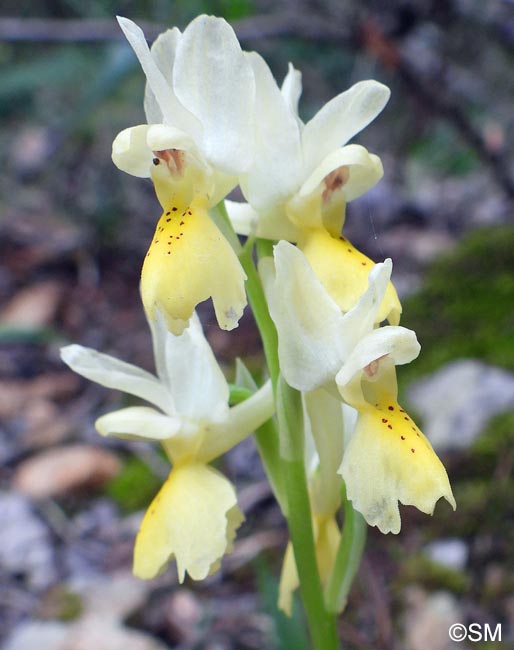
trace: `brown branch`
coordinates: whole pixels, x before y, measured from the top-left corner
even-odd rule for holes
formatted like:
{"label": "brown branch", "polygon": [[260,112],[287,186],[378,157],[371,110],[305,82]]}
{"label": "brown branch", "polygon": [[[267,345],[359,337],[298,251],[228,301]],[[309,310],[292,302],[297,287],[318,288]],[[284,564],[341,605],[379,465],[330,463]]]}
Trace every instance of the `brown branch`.
{"label": "brown branch", "polygon": [[385,67],[393,70],[403,82],[413,96],[420,100],[424,107],[445,120],[453,126],[466,144],[470,147],[490,170],[492,175],[510,199],[514,199],[514,181],[508,170],[509,165],[505,157],[502,153],[490,150],[480,132],[476,130],[470,122],[458,103],[452,99],[451,94],[442,79],[435,80],[426,78],[412,65],[402,53],[400,49],[391,39],[387,38],[373,21],[368,21],[362,26],[361,33],[362,46],[373,54]]}

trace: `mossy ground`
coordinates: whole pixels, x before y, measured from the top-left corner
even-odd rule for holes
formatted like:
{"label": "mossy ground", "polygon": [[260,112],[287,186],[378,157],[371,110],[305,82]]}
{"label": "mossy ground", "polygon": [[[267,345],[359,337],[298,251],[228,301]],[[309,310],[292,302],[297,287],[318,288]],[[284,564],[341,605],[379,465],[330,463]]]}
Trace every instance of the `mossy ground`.
{"label": "mossy ground", "polygon": [[[422,523],[422,515],[406,511],[404,520],[410,530],[416,529],[413,553],[403,561],[396,557],[398,570],[394,591],[400,602],[406,586],[416,584],[429,591],[447,590],[453,593],[463,605],[470,602],[491,612],[501,621],[507,618],[506,602],[514,587],[512,576],[514,569],[514,413],[507,412],[493,419],[471,448],[444,459],[451,481],[458,507],[455,513],[442,513],[443,506],[438,505],[433,520]],[[405,301],[402,324],[415,330],[422,347],[421,355],[414,363],[401,369],[399,374],[403,387],[413,380],[436,370],[446,363],[456,359],[473,358],[514,371],[514,226],[508,225],[478,230],[466,236],[454,251],[437,259],[427,273],[423,288]],[[431,539],[460,538],[467,544],[469,552],[468,562],[462,571],[444,568],[434,564],[421,551]],[[389,550],[394,558],[397,541],[391,540]]]}
{"label": "mossy ground", "polygon": [[161,486],[161,482],[148,465],[138,458],[130,457],[125,463],[119,473],[110,481],[106,487],[106,494],[115,501],[123,513],[127,513],[134,512],[147,507]]}
{"label": "mossy ground", "polygon": [[467,236],[451,254],[438,258],[428,272],[423,289],[403,302],[403,325],[415,330],[422,347],[421,355],[414,363],[402,370],[403,378],[410,378],[431,372],[447,362],[459,358],[475,358],[509,369],[514,369],[514,225],[477,230]]}

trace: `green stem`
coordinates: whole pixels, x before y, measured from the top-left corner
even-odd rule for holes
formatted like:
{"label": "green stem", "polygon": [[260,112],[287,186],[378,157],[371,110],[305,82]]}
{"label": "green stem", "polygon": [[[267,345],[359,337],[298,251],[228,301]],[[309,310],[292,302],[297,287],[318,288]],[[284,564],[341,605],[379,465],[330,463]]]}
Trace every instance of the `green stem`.
{"label": "green stem", "polygon": [[[315,650],[339,650],[336,615],[326,609],[317,565],[312,520],[303,452],[303,427],[301,394],[288,386],[280,377],[277,333],[269,312],[262,284],[253,259],[253,240],[248,240],[243,248],[237,251],[241,264],[247,275],[246,287],[248,298],[261,338],[270,376],[276,396],[280,443],[275,430],[266,432],[267,423],[256,432],[256,442],[271,483],[285,484],[285,500],[280,489],[277,496],[287,519],[300,583],[302,598]],[[257,241],[260,256],[272,255],[271,243]],[[217,213],[230,228],[230,223],[224,205],[220,203],[217,207]]]}
{"label": "green stem", "polygon": [[335,613],[328,612],[325,606],[322,588],[316,559],[315,544],[303,449],[303,419],[301,393],[293,389],[280,377],[277,392],[277,409],[281,447],[283,461],[288,509],[287,519],[300,585],[301,594],[315,650],[337,650],[339,646]]}
{"label": "green stem", "polygon": [[211,209],[211,214],[216,223],[235,251],[247,276],[246,289],[249,301],[263,344],[264,351],[272,383],[275,391],[279,371],[278,352],[278,341],[275,326],[270,316],[262,285],[253,260],[253,238],[248,238],[244,247],[241,246],[228,216],[224,202],[222,201]]}
{"label": "green stem", "polygon": [[310,508],[308,504],[308,494],[303,461],[284,461],[286,472],[286,489],[289,507],[288,526],[294,554],[300,585],[301,594],[315,650],[337,650],[339,646],[335,613],[332,613],[325,609],[322,589],[316,561],[314,538],[312,529]]}
{"label": "green stem", "polygon": [[[255,431],[255,435],[262,460],[267,475],[274,495],[278,502],[282,512],[287,512],[287,504],[285,492],[283,472],[281,461],[276,442],[278,436],[274,420],[270,419],[264,423]],[[235,405],[247,399],[255,392],[247,388],[230,384],[230,401],[231,405]]]}
{"label": "green stem", "polygon": [[229,404],[232,406],[240,403],[249,398],[255,392],[248,388],[239,386],[234,384],[229,384],[229,388],[230,392],[229,397]]}
{"label": "green stem", "polygon": [[[246,289],[250,305],[263,342],[263,346],[268,368],[272,382],[275,391],[279,369],[278,358],[278,341],[275,328],[270,316],[261,282],[253,261],[253,242],[248,240],[244,247],[241,246],[230,221],[223,201],[215,207],[213,214],[217,225],[230,242],[239,258],[242,266],[247,275]],[[273,492],[284,514],[287,512],[287,501],[285,496],[283,471],[281,465],[278,436],[274,420],[269,420],[255,431],[255,441]]]}
{"label": "green stem", "polygon": [[278,340],[276,330],[273,322],[270,316],[267,303],[261,281],[255,266],[253,259],[253,246],[251,241],[248,241],[239,257],[240,261],[247,276],[246,288],[250,305],[251,305],[253,314],[262,339],[263,347],[272,383],[275,391],[279,372],[278,347]]}
{"label": "green stem", "polygon": [[344,610],[350,589],[360,564],[365,545],[367,526],[365,521],[361,514],[354,509],[351,503],[346,497],[346,492],[343,486],[344,517],[343,530],[334,566],[325,589],[325,601],[328,611],[340,613]]}

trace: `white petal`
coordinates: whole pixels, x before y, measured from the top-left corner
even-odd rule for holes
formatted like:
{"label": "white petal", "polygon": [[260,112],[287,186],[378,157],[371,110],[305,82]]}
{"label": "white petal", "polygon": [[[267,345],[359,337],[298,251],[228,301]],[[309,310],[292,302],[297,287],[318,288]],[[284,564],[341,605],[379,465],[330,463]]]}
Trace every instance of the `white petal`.
{"label": "white petal", "polygon": [[61,348],[61,358],[71,369],[88,379],[106,387],[122,391],[141,398],[157,406],[168,413],[173,407],[171,395],[157,378],[140,368],[89,348],[74,344]]}
{"label": "white petal", "polygon": [[384,263],[380,263],[373,266],[368,277],[368,287],[355,306],[345,314],[344,322],[345,326],[345,348],[346,350],[345,359],[363,337],[373,330],[390,278],[392,270],[392,262],[389,257]]}
{"label": "white petal", "polygon": [[269,379],[261,388],[248,398],[230,409],[226,416],[221,420],[208,425],[209,429],[197,453],[197,458],[205,462],[209,462],[225,453],[244,439],[274,415],[275,407],[272,386]]}
{"label": "white petal", "polygon": [[180,430],[181,422],[179,418],[167,416],[153,409],[146,407],[129,407],[105,415],[97,419],[95,426],[98,432],[104,436],[112,436],[125,439],[143,440],[165,440],[172,437]]}
{"label": "white petal", "polygon": [[339,307],[320,283],[302,252],[286,242],[280,242],[275,248],[275,279],[264,278],[271,316],[276,325],[279,339],[279,355],[282,373],[289,384],[298,390],[309,391],[333,379],[355,347],[372,329],[390,278],[392,264],[390,260],[375,266],[370,273],[368,288],[353,308],[343,316]]}
{"label": "white petal", "polygon": [[337,473],[343,458],[344,435],[344,426],[342,402],[324,389],[320,388],[303,394],[307,413],[319,458],[319,472],[314,478],[311,492],[314,512],[319,515],[329,515],[337,511],[341,498],[341,482],[340,477]]}
{"label": "white petal", "polygon": [[371,80],[358,82],[348,90],[334,98],[324,106],[320,110],[305,126],[302,139],[304,158],[307,172],[311,170],[328,154],[347,142],[373,120],[382,110],[389,99],[390,93],[389,89],[381,83]]}
{"label": "white petal", "polygon": [[[170,86],[172,85],[173,75],[173,68],[177,46],[181,36],[180,31],[176,26],[159,35],[153,44],[150,50],[152,56],[159,69]],[[144,102],[146,118],[149,124],[155,124],[164,122],[164,117],[153,92],[147,83],[145,90],[145,97]]]}
{"label": "white petal", "polygon": [[353,200],[375,185],[383,177],[383,167],[379,157],[370,153],[363,147],[359,145],[348,145],[328,154],[316,168],[300,188],[299,197],[305,197],[311,194],[320,184],[327,175],[340,167],[346,167],[349,174],[348,179],[340,190],[343,194],[346,202]]}
{"label": "white petal", "polygon": [[193,139],[184,131],[175,127],[162,124],[155,124],[148,127],[147,138],[147,146],[152,151],[160,151],[168,149],[179,149],[183,151],[187,151],[194,155],[196,153]]}
{"label": "white petal", "polygon": [[255,97],[255,84],[251,68],[244,56],[233,30],[223,19],[202,15],[191,22],[184,32],[177,48],[174,70],[174,89],[182,104],[188,108],[203,125],[203,151],[212,163],[228,173],[237,174],[249,165],[251,158],[251,148],[248,144],[253,130],[253,113]]}
{"label": "white petal", "polygon": [[302,91],[302,75],[299,70],[295,69],[293,65],[289,63],[288,68],[288,72],[282,84],[281,91],[283,97],[289,109],[293,114],[298,115],[298,107],[299,101]]}
{"label": "white petal", "polygon": [[228,410],[229,389],[226,380],[204,335],[198,317],[194,314],[187,329],[178,337],[168,330],[164,317],[157,311],[155,321],[150,321],[154,344],[154,353],[159,375],[162,381],[168,387],[178,414],[196,420],[214,420],[223,416]]}
{"label": "white petal", "polygon": [[420,351],[420,346],[417,340],[415,332],[401,326],[386,326],[374,330],[357,343],[355,347],[336,377],[336,382],[344,397],[344,387],[352,380],[354,376],[375,361],[387,356],[394,361],[395,365],[400,365],[410,362],[418,356]]}
{"label": "white petal", "polygon": [[343,317],[339,308],[325,290],[315,275],[303,254],[296,247],[282,240],[274,249],[276,274],[273,282],[269,283],[267,289],[270,314],[277,328],[279,343],[278,347],[281,371],[288,384],[298,390],[307,391],[320,386],[333,378],[342,365],[343,358]]}
{"label": "white petal", "polygon": [[257,90],[255,109],[256,114],[254,150],[254,158],[252,166],[248,173],[241,176],[240,181],[242,191],[249,203],[258,211],[274,206],[290,197],[299,188],[302,178],[302,165],[299,124],[295,115],[289,108],[264,60],[256,52],[250,52],[247,57],[253,68]]}
{"label": "white petal", "polygon": [[356,423],[358,418],[358,411],[352,407],[344,403],[342,404],[343,416],[344,444],[344,448],[346,449],[355,432]]}
{"label": "white petal", "polygon": [[118,17],[118,22],[126,37],[133,49],[144,71],[148,85],[152,92],[165,122],[176,126],[198,137],[201,131],[201,127],[191,113],[178,100],[172,86],[172,79],[166,79],[151,54],[143,32],[135,23],[126,18]]}
{"label": "white petal", "polygon": [[112,146],[112,159],[114,163],[119,169],[135,176],[145,178],[150,177],[150,171],[152,163],[153,154],[147,143],[148,125],[141,125],[129,128],[120,132],[116,137]]}
{"label": "white petal", "polygon": [[288,218],[285,211],[281,205],[274,206],[271,210],[265,210],[259,213],[254,210],[248,203],[230,201],[226,199],[225,204],[228,214],[235,231],[241,235],[254,235],[261,238],[276,240],[284,239],[288,241],[297,241],[301,234],[298,229]]}
{"label": "white petal", "polygon": [[248,203],[225,200],[225,205],[229,218],[236,233],[238,234],[247,236],[256,232],[258,225],[259,215]]}
{"label": "white petal", "polygon": [[212,207],[216,205],[226,197],[238,184],[238,180],[236,176],[227,174],[216,167],[212,169],[212,175],[211,177],[213,185],[212,193],[209,199],[209,207]]}
{"label": "white petal", "polygon": [[251,373],[241,359],[237,356],[235,366],[235,377],[234,382],[236,386],[247,389],[254,392],[258,390],[258,387]]}

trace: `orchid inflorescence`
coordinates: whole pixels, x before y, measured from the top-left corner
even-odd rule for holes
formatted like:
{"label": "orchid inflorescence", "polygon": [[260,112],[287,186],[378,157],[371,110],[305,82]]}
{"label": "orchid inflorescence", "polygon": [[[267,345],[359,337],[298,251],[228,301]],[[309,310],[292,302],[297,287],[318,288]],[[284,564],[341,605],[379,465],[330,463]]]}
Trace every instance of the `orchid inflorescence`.
{"label": "orchid inflorescence", "polygon": [[[289,614],[294,590],[300,584],[315,646],[331,648],[326,620],[342,609],[362,552],[364,521],[385,533],[401,531],[399,502],[431,514],[441,496],[456,508],[446,471],[424,435],[397,401],[396,366],[412,361],[421,350],[414,332],[399,325],[402,308],[391,280],[391,259],[376,265],[343,236],[346,204],[377,184],[383,173],[380,159],[360,145],[346,143],[376,117],[388,102],[389,89],[377,81],[361,81],[331,100],[306,124],[298,114],[302,74],[291,65],[280,88],[260,54],[243,51],[231,27],[223,19],[200,15],[181,33],[176,27],[161,34],[149,49],[142,30],[126,17],[117,19],[141,64],[147,80],[144,105],[148,123],[123,130],[114,140],[112,158],[117,167],[133,175],[151,178],[163,210],[142,267],[140,294],[153,339],[156,375],[76,344],[62,349],[62,358],[74,371],[95,382],[139,397],[153,406],[130,406],[100,417],[95,424],[100,435],[159,441],[173,465],[168,478],[147,510],[135,542],[134,573],[144,579],[160,574],[174,556],[180,578],[202,579],[218,569],[243,519],[233,484],[209,464],[253,432],[273,490],[287,520],[291,537],[283,565],[278,605]],[[236,375],[239,403],[230,407],[231,391],[195,314],[197,304],[211,298],[220,328],[235,329],[249,300],[262,336],[270,378],[258,387],[240,360]],[[238,185],[247,203],[224,200]],[[337,519],[344,509],[342,529]],[[244,247],[237,235],[247,237]]]}

